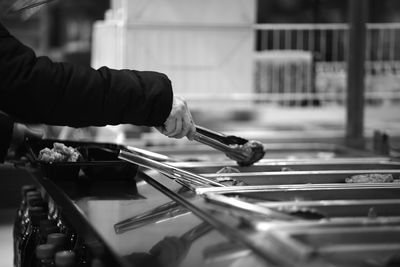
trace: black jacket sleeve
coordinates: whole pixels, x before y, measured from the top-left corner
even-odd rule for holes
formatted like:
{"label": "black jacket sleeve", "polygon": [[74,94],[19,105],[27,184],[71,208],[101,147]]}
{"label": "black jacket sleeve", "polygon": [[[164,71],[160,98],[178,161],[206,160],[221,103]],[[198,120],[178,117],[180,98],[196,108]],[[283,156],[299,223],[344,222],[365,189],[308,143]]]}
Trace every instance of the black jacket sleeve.
{"label": "black jacket sleeve", "polygon": [[0,163],[4,162],[5,157],[7,154],[11,139],[13,127],[13,121],[10,117],[5,114],[1,112],[0,113]]}
{"label": "black jacket sleeve", "polygon": [[0,110],[20,120],[31,123],[41,123],[53,125],[65,125],[75,127],[112,125],[121,124],[130,124],[150,126],[159,126],[163,124],[171,111],[173,94],[170,80],[164,74],[155,72],[127,70],[115,70],[104,67],[97,70],[92,68],[63,63],[56,63],[45,57],[37,57],[33,51],[21,43],[8,32],[0,22]]}

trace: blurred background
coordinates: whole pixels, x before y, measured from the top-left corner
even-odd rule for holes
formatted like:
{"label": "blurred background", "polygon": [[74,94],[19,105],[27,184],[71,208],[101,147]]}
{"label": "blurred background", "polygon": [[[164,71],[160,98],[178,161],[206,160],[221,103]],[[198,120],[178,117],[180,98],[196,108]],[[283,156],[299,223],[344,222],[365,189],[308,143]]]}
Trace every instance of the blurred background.
{"label": "blurred background", "polygon": [[[349,40],[349,10],[351,1],[345,0],[162,0],[67,0],[58,0],[23,12],[3,14],[3,20],[8,29],[24,43],[34,49],[38,55],[46,55],[56,61],[65,61],[99,68],[104,65],[118,69],[125,68],[165,72],[170,77],[176,94],[183,95],[187,100],[197,124],[228,133],[234,133],[266,142],[317,141],[346,143],[346,136],[353,122],[348,120],[348,114],[353,107],[347,103]],[[366,5],[367,12],[365,40],[359,40],[365,48],[365,73],[362,98],[364,111],[355,119],[362,120],[361,134],[355,137],[361,139],[361,147],[379,131],[386,132],[395,148],[400,131],[398,111],[400,102],[400,2],[395,0],[367,0]],[[167,139],[147,127],[125,126],[81,129],[45,126],[47,137],[66,139],[88,139],[100,141],[121,142],[143,147],[161,144],[187,145],[187,141]]]}

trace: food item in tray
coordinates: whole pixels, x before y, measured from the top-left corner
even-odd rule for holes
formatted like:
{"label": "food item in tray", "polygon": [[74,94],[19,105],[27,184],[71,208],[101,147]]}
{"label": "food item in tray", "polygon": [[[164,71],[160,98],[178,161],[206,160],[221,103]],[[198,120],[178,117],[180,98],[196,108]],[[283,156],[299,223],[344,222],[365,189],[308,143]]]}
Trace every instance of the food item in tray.
{"label": "food item in tray", "polygon": [[350,177],[345,179],[345,182],[348,183],[390,183],[394,182],[394,180],[392,174],[386,174],[373,173],[369,174],[364,174],[354,175]]}
{"label": "food item in tray", "polygon": [[289,167],[282,167],[281,170],[282,172],[291,171],[295,171],[295,170]]}
{"label": "food item in tray", "polygon": [[67,146],[61,143],[55,142],[52,149],[46,148],[43,149],[39,152],[38,159],[39,160],[47,162],[76,162],[81,156],[81,155],[78,150],[72,147]]}
{"label": "food item in tray", "polygon": [[[234,179],[230,177],[225,176],[221,176],[216,178],[216,181],[228,186],[242,186],[246,185],[244,182]],[[225,166],[216,172],[217,174],[228,173],[240,173],[240,171],[236,168],[228,166]]]}
{"label": "food item in tray", "polygon": [[304,219],[320,219],[325,218],[325,216],[316,210],[311,208],[306,207],[292,206],[282,206],[277,208],[277,211],[284,212],[290,215],[296,216],[300,217]]}
{"label": "food item in tray", "polygon": [[240,171],[236,168],[228,166],[226,166],[222,168],[216,172],[217,174],[220,173],[240,173]]}
{"label": "food item in tray", "polygon": [[246,143],[242,145],[236,145],[238,144],[230,145],[230,146],[235,149],[241,152],[241,154],[245,155],[247,157],[244,159],[238,159],[237,156],[228,154],[226,155],[236,161],[241,166],[249,166],[263,158],[265,154],[264,147],[262,143],[258,141],[252,140],[251,140]]}
{"label": "food item in tray", "polygon": [[227,186],[243,186],[247,184],[242,181],[238,180],[237,180],[230,177],[218,177],[217,176],[216,181],[223,184]]}

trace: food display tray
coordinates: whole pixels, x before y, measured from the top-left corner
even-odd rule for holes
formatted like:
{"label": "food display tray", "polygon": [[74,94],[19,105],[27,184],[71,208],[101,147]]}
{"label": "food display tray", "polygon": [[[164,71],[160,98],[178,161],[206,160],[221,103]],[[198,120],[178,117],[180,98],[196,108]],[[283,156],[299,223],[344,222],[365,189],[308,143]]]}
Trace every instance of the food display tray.
{"label": "food display tray", "polygon": [[[264,241],[258,245],[265,249],[266,257],[272,257],[278,262],[277,266],[399,266],[389,264],[398,264],[400,244],[400,201],[399,197],[400,185],[393,183],[361,184],[347,184],[334,183],[330,184],[300,184],[280,185],[246,186],[223,188],[208,188],[199,189],[198,193],[203,194],[208,202],[219,210],[228,210],[237,217],[244,218],[258,231]],[[285,251],[285,256],[281,257],[281,251]]]}
{"label": "food display tray", "polygon": [[[34,140],[26,140],[25,143],[27,150],[27,156],[33,166],[39,167],[45,176],[52,179],[75,179],[79,177],[89,178],[98,180],[101,179],[130,179],[136,175],[138,166],[118,159],[118,154],[121,149],[125,149],[125,147],[121,145],[109,143],[88,142],[78,141],[71,141],[52,139],[36,139]],[[80,152],[81,156],[77,162],[47,162],[38,159],[39,152],[45,148],[52,148],[55,141],[74,148]]]}
{"label": "food display tray", "polygon": [[[362,158],[377,156],[370,151],[353,149],[348,147],[336,144],[322,143],[272,143],[270,144],[264,144],[265,152],[264,160],[273,159],[290,160],[288,161],[307,159],[333,159],[357,157]],[[195,145],[193,144],[187,144],[184,146],[167,146],[169,145],[151,146],[147,147],[146,149],[165,155],[180,161],[196,162],[209,161],[220,162],[228,159],[225,154],[202,144]]]}
{"label": "food display tray", "polygon": [[247,185],[274,185],[297,184],[327,184],[338,183],[342,184],[346,183],[346,179],[356,175],[382,174],[391,175],[395,179],[400,179],[400,169],[372,169],[370,170],[356,169],[354,170],[343,170],[299,171],[271,172],[234,173],[202,174],[203,176],[211,178],[214,177],[228,177],[243,182]]}
{"label": "food display tray", "polygon": [[400,236],[400,225],[385,226],[373,225],[360,225],[318,227],[316,224],[314,228],[298,226],[287,227],[283,229],[276,228],[274,231],[269,232],[268,237],[272,244],[278,249],[285,251],[285,261],[293,263],[288,265],[297,266],[297,264],[304,266],[308,263],[312,265],[313,261],[317,259],[323,259],[332,266],[364,266],[368,267],[379,266],[399,266]]}
{"label": "food display tray", "polygon": [[400,170],[400,163],[386,158],[377,158],[364,158],[362,159],[358,158],[336,159],[325,160],[317,159],[306,159],[294,161],[282,160],[262,160],[250,166],[239,166],[235,163],[231,161],[227,161],[223,162],[219,161],[195,162],[172,162],[171,165],[191,172],[205,174],[213,174],[218,172],[225,168],[232,168],[241,173],[279,172],[294,171],[299,171],[344,170],[363,170],[386,169],[395,169]]}

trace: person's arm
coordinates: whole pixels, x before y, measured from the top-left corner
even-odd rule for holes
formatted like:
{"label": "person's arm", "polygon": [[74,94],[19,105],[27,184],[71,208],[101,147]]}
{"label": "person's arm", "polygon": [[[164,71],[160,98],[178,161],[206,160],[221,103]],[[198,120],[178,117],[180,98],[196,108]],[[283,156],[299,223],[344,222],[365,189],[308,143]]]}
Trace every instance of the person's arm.
{"label": "person's arm", "polygon": [[113,125],[127,123],[138,125],[155,126],[162,126],[171,112],[173,95],[170,81],[166,75],[156,72],[124,70],[114,70],[104,67],[97,70],[91,68],[64,63],[56,63],[45,57],[37,57],[31,49],[23,45],[6,30],[0,23],[0,109],[18,119],[26,122],[56,125],[66,125],[75,127]]}
{"label": "person's arm", "polygon": [[11,141],[12,134],[13,130],[13,121],[10,117],[5,114],[1,112],[0,113],[0,163],[4,162],[5,157],[6,157]]}

